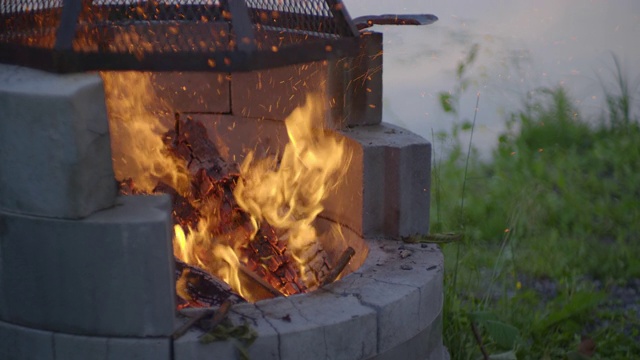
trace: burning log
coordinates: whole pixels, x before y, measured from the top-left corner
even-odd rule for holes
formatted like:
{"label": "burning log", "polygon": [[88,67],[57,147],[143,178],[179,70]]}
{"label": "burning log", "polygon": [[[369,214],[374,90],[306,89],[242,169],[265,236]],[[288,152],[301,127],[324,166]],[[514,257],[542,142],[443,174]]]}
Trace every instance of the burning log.
{"label": "burning log", "polygon": [[324,286],[335,281],[345,268],[348,264],[355,253],[355,250],[349,246],[342,254],[338,260],[335,267],[331,271],[322,281],[320,286]]}
{"label": "burning log", "polygon": [[[205,214],[215,217],[215,221],[209,221],[206,228],[211,235],[226,239],[228,234],[233,236],[233,243],[225,244],[239,251],[246,265],[241,264],[240,268],[248,282],[257,283],[271,296],[289,295],[304,292],[308,289],[300,280],[292,261],[286,251],[286,246],[279,240],[275,230],[268,224],[262,224],[255,234],[250,218],[238,205],[233,193],[238,181],[237,168],[224,162],[216,148],[209,138],[203,124],[188,119],[185,121],[177,119],[175,129],[165,133],[165,145],[169,147],[169,152],[187,162],[189,170],[192,175],[191,193],[183,198],[174,190],[157,187],[160,191],[170,193],[174,198],[174,205],[181,210],[187,209],[187,213],[194,214],[199,219]],[[190,220],[193,215],[186,215],[181,211],[174,210],[174,215],[180,225],[195,229],[198,225]]]}
{"label": "burning log", "polygon": [[[174,183],[170,176],[158,179],[152,191],[171,195],[173,208],[172,214],[175,226],[174,252],[179,259],[176,263],[176,291],[181,299],[179,307],[203,307],[219,305],[227,298],[241,298],[231,288],[208,274],[214,274],[227,281],[248,300],[255,301],[265,298],[303,293],[316,286],[324,279],[323,284],[336,279],[349,261],[351,255],[332,272],[327,260],[329,256],[318,243],[313,242],[306,246],[288,249],[287,240],[290,233],[280,233],[264,219],[256,220],[239,205],[234,193],[238,188],[241,179],[236,165],[226,163],[207,134],[206,128],[199,122],[190,119],[182,120],[177,116],[175,127],[164,134],[163,143],[166,148],[163,152],[177,163],[183,163],[188,171],[186,182]],[[134,182],[130,179],[120,183],[121,191],[127,194],[144,193],[136,188]],[[245,285],[255,290],[257,294],[244,293]]]}
{"label": "burning log", "polygon": [[[212,330],[226,318],[231,307],[235,303],[231,300],[227,298],[220,306],[217,311],[209,310],[203,311],[191,318],[174,332],[171,337],[174,341],[175,340],[181,337],[196,324],[206,322],[204,325],[198,326],[202,328],[207,332]],[[213,314],[213,316],[208,322],[204,319]]]}
{"label": "burning log", "polygon": [[232,290],[230,286],[222,281],[217,279],[206,272],[202,270],[176,259],[175,264],[176,290],[178,297],[179,308],[190,307],[206,307],[219,306],[225,301],[232,301],[233,303],[244,302],[243,298]]}

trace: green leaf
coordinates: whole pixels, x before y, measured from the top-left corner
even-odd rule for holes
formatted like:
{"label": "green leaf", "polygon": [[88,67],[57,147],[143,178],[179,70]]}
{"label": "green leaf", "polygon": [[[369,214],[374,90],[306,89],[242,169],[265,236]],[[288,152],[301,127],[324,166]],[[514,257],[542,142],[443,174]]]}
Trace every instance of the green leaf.
{"label": "green leaf", "polygon": [[466,64],[472,64],[475,60],[476,59],[479,48],[479,44],[476,43],[475,45],[474,43],[471,49],[467,55],[467,57],[465,61]]}
{"label": "green leaf", "polygon": [[574,316],[578,315],[596,306],[606,298],[606,294],[602,293],[583,292],[579,292],[574,294],[566,304],[559,310],[553,311],[539,321],[534,327],[534,332],[541,332],[559,323],[567,320]]}
{"label": "green leaf", "polygon": [[477,312],[472,312],[468,313],[468,316],[470,320],[480,324],[484,324],[484,322],[489,321],[496,321],[498,320],[497,316],[493,313],[488,311],[475,311]]}
{"label": "green leaf", "polygon": [[441,92],[439,93],[440,103],[442,108],[445,112],[450,113],[455,113],[455,110],[452,104],[452,95],[449,93],[445,92]]}
{"label": "green leaf", "polygon": [[465,64],[464,62],[460,62],[458,65],[458,67],[456,73],[458,78],[461,78],[465,70]]}
{"label": "green leaf", "polygon": [[512,349],[516,344],[520,335],[519,330],[515,327],[511,325],[498,321],[494,320],[487,320],[482,324],[487,331],[490,337],[501,347],[507,349]]}

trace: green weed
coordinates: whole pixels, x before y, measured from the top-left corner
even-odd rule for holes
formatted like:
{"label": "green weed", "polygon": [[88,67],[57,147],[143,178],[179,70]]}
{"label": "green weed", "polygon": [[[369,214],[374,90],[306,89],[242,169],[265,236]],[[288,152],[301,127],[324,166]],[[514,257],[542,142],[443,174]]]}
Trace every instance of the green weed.
{"label": "green weed", "polygon": [[[506,359],[581,359],[588,355],[596,359],[626,359],[640,356],[640,324],[636,318],[613,311],[602,305],[607,298],[603,290],[594,288],[594,278],[605,284],[616,284],[640,277],[640,220],[640,124],[634,116],[634,89],[627,81],[615,56],[617,91],[605,90],[606,111],[597,123],[585,121],[564,88],[540,89],[526,101],[522,111],[511,114],[490,161],[481,161],[457,138],[460,132],[473,131],[474,123],[455,125],[449,134],[432,135],[435,149],[447,147],[449,152],[438,151],[440,158],[434,158],[432,228],[433,232],[452,231],[464,233],[464,241],[443,245],[446,260],[445,279],[444,339],[453,359],[501,358]],[[447,112],[459,118],[458,99],[467,86],[465,71],[474,63],[476,47],[458,67],[457,77],[461,84],[454,92],[440,94],[441,106]],[[542,291],[534,286],[542,281],[554,285],[553,291]],[[596,345],[594,353],[585,355],[585,347],[590,341]]]}

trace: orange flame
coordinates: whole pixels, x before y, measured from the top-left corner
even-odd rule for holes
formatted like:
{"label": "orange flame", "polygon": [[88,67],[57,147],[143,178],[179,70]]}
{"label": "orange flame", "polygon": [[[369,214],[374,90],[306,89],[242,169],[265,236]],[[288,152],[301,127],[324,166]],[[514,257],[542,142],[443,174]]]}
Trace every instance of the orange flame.
{"label": "orange flame", "polygon": [[[323,209],[322,202],[345,174],[352,156],[336,135],[324,129],[323,102],[319,96],[310,96],[304,106],[295,110],[286,120],[289,142],[285,145],[280,161],[274,158],[257,159],[253,152],[248,153],[241,167],[241,175],[233,194],[239,206],[250,215],[251,223],[226,230],[220,234],[215,231],[221,221],[220,199],[212,197],[199,201],[197,207],[201,216],[195,228],[185,225],[174,225],[173,254],[185,263],[199,267],[225,281],[237,292],[249,301],[259,300],[243,283],[239,267],[246,263],[242,249],[247,247],[264,222],[277,230],[279,241],[287,243],[286,249],[299,266],[299,275],[308,288],[314,288],[319,282],[317,271],[323,264],[322,250],[313,221]],[[157,110],[163,108],[154,92],[150,74],[137,72],[115,73],[102,73],[105,84],[106,98],[111,127],[114,170],[118,179],[132,178],[137,189],[151,193],[160,180],[185,197],[191,194],[192,177],[183,161],[167,151],[163,136],[169,129],[169,120],[163,124],[168,115]]]}
{"label": "orange flame", "polygon": [[286,239],[291,254],[298,264],[303,281],[309,287],[316,286],[319,280],[310,264],[322,249],[313,222],[323,209],[322,202],[345,174],[352,156],[346,149],[342,140],[324,130],[323,102],[320,96],[309,96],[305,105],[294,110],[285,121],[290,142],[285,146],[279,166],[276,158],[268,158],[256,160],[253,151],[248,154],[241,167],[241,178],[234,191],[234,195],[239,205],[251,215],[256,232],[260,223],[264,221],[281,231],[280,239]]}

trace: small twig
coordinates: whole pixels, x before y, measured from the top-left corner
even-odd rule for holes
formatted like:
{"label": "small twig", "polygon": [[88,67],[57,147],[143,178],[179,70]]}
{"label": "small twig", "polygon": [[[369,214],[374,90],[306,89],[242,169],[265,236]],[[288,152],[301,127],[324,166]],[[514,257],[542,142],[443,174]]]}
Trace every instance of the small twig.
{"label": "small twig", "polygon": [[471,328],[477,343],[483,356],[483,360],[488,360],[491,358],[490,357],[483,344],[482,339],[476,326],[474,322],[472,320],[471,323]]}
{"label": "small twig", "polygon": [[403,239],[404,242],[409,243],[429,243],[442,244],[446,243],[455,242],[462,240],[463,236],[461,233],[439,233],[437,234],[430,234],[419,236],[414,237],[410,237]]}
{"label": "small twig", "polygon": [[[188,330],[201,320],[207,316],[213,314],[214,310],[206,310],[189,319],[188,321],[179,328],[173,332],[172,336],[171,336],[174,341],[184,335]],[[230,300],[226,300],[225,303],[228,301]]]}
{"label": "small twig", "polygon": [[241,273],[245,275],[256,284],[260,286],[270,292],[275,297],[280,297],[285,296],[281,292],[266,281],[262,278],[250,270],[246,266],[239,264],[238,268]]}
{"label": "small twig", "polygon": [[336,278],[340,275],[351,259],[355,253],[355,250],[351,247],[347,247],[341,255],[337,262],[335,267],[331,271],[323,280],[320,284],[321,287],[326,285],[336,280]]}
{"label": "small twig", "polygon": [[233,301],[230,299],[226,299],[221,305],[214,315],[207,327],[206,331],[210,331],[212,330],[225,319],[228,314],[231,307],[232,304],[233,306]]}

